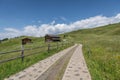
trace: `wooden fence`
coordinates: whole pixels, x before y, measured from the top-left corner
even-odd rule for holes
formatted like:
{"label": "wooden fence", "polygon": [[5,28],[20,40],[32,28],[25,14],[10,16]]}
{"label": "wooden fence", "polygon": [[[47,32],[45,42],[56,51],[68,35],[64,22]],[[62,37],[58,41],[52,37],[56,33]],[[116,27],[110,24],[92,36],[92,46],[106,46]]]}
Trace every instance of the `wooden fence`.
{"label": "wooden fence", "polygon": [[[19,55],[15,57],[2,60],[0,60],[0,64],[3,63],[17,59],[21,58],[22,63],[23,62],[25,57],[30,56],[36,54],[38,54],[36,53],[32,53],[25,55],[24,56],[25,51],[33,50],[36,49],[47,48],[46,52],[48,52],[49,53],[51,49],[52,51],[52,47],[55,47],[57,49],[60,47],[67,46],[65,45],[70,45],[75,44],[73,42],[69,42],[65,43],[61,42],[58,43],[57,41],[56,44],[47,43],[47,45],[37,47],[25,49],[24,48],[19,50],[14,50],[0,53],[0,57],[2,55],[8,55],[15,52],[20,52],[21,55]],[[42,52],[41,50],[40,52],[37,52],[39,53]]]}

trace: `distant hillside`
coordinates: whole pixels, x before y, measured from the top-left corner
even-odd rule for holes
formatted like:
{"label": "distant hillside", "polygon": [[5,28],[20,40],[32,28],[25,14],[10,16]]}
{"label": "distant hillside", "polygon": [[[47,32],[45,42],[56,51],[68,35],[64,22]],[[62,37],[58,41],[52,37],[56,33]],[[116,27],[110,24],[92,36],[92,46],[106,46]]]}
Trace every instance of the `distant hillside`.
{"label": "distant hillside", "polygon": [[[83,51],[87,65],[91,74],[92,78],[92,80],[119,80],[120,78],[120,68],[119,70],[120,64],[120,23],[116,23],[118,24],[112,24],[105,26],[89,29],[84,29],[71,32],[63,34],[61,34],[62,39],[66,35],[65,39],[69,41],[74,41],[75,43],[82,44],[83,46]],[[23,37],[19,37],[3,41],[0,44],[0,52],[4,52],[8,51],[21,49],[21,39],[25,38],[25,36],[21,36]],[[25,48],[37,47],[43,45],[45,45],[44,40],[44,38],[28,37],[32,39],[33,43],[28,45],[25,45]],[[4,72],[5,71],[8,72],[6,76],[6,73],[1,73],[0,74],[2,74],[2,77],[0,77],[1,78],[3,78],[11,74],[11,72],[10,70],[17,72],[17,70],[16,70],[15,71],[13,67],[8,68],[10,66],[6,65],[4,66],[0,66],[1,70],[0,72]],[[34,57],[36,56],[31,56],[30,58],[26,59],[26,63],[28,66],[28,60],[30,64],[29,65],[31,64],[31,59],[30,61],[31,57],[33,62],[38,61],[35,59],[39,59],[40,56],[43,59],[41,55],[37,57],[39,58]],[[16,66],[16,69],[21,70],[23,68],[19,69],[18,66],[19,65],[20,68],[22,64],[14,65],[14,63],[11,65],[14,66]],[[37,52],[37,50],[33,50],[35,51],[30,51],[33,52]],[[5,58],[1,56],[0,59]],[[7,67],[8,71],[6,71],[6,67]],[[10,56],[11,58],[11,55],[8,55],[8,57]],[[43,53],[43,55],[47,55],[45,54]],[[21,54],[19,53],[17,53],[17,54]],[[17,60],[16,63],[18,63]],[[30,53],[29,51],[28,53]],[[16,52],[15,54],[16,56]],[[5,57],[7,57],[6,55]]]}
{"label": "distant hillside", "polygon": [[87,34],[98,34],[102,35],[100,34],[111,35],[120,35],[120,23],[116,23],[118,24],[112,24],[105,26],[95,28],[87,29],[80,30],[71,32],[70,34],[74,33]]}
{"label": "distant hillside", "polygon": [[120,61],[119,63],[120,59],[120,23],[116,23],[118,24],[112,24],[105,26],[89,29],[87,29],[79,30],[68,33],[65,34],[67,35],[73,39],[75,41],[73,42],[79,43],[83,45],[83,50],[85,58],[91,74],[92,78],[92,80],[119,80],[120,78],[119,74],[120,74],[119,68],[120,66]]}
{"label": "distant hillside", "polygon": [[[70,38],[71,36],[70,40],[72,38],[76,40],[76,38],[82,38],[88,35],[90,36],[90,34],[101,35],[120,35],[120,23],[116,23],[118,24],[112,24],[105,26],[95,28],[89,29],[85,29],[74,31],[69,33],[65,33],[69,35]],[[6,51],[6,47],[8,50],[12,48],[13,49],[20,49],[21,42],[21,38],[22,39],[26,37],[28,36],[20,36],[22,37],[18,37],[11,39],[3,41],[2,42],[1,44],[0,42],[0,51]],[[42,43],[40,42],[44,43],[44,38],[30,37],[28,38],[30,38],[34,41],[32,42],[39,42]],[[16,47],[17,46],[19,47]]]}
{"label": "distant hillside", "polygon": [[[4,52],[13,50],[17,50],[21,49],[21,41],[22,39],[27,37],[31,39],[32,39],[33,44],[31,45],[37,46],[44,43],[44,39],[43,38],[35,37],[26,36],[22,36],[20,37],[12,38],[1,42],[0,45],[0,52]],[[29,47],[29,45],[26,45],[26,47]]]}

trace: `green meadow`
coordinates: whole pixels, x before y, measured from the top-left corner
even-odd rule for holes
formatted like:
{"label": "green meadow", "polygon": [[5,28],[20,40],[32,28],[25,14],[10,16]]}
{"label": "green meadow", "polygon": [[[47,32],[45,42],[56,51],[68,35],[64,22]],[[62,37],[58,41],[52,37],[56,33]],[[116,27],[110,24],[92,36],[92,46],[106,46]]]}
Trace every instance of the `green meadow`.
{"label": "green meadow", "polygon": [[[23,47],[26,49],[30,49],[31,50],[26,50],[24,51],[24,55],[26,56],[24,59],[23,63],[21,58],[7,62],[3,63],[0,63],[0,80],[3,80],[5,78],[9,77],[9,76],[18,72],[38,62],[39,61],[44,59],[50,56],[51,56],[56,53],[74,44],[63,43],[61,42],[58,43],[58,49],[57,47],[57,43],[55,42],[51,42],[50,45],[51,46],[50,49],[49,54],[47,50],[48,50],[48,44],[44,42],[44,38],[28,37],[31,38],[33,43],[27,44]],[[0,43],[0,53],[14,50],[20,50],[21,48],[21,39],[25,38],[26,37],[21,37],[17,38],[11,39],[1,42],[3,43]],[[0,60],[3,60],[16,57],[16,56],[20,56],[21,55],[21,51],[19,52],[15,52],[11,53],[3,54],[0,55]],[[34,54],[32,55],[28,56],[25,55],[30,55],[28,54]],[[40,47],[42,48],[36,48],[39,47]],[[40,46],[45,46],[43,47]],[[36,49],[33,49],[34,48]]]}
{"label": "green meadow", "polygon": [[[66,39],[69,40],[76,42],[74,43],[82,44],[83,46],[83,51],[86,62],[93,80],[120,80],[120,41],[120,23],[116,23],[118,24],[112,24],[105,26],[89,29],[84,29],[71,32],[65,34],[67,36]],[[57,49],[56,50],[56,43],[52,43],[55,47],[50,47],[52,48],[50,52],[51,53],[47,53],[47,47],[45,48],[38,49],[26,51],[25,54],[26,55],[30,53],[39,53],[34,55],[33,55],[26,57],[25,56],[24,62],[21,62],[21,59],[18,59],[4,63],[0,64],[0,80],[2,80],[6,77],[8,77],[13,74],[18,72],[35,63],[52,55],[57,52],[66,48],[70,46],[66,45],[65,44],[63,48],[62,46]],[[0,52],[4,52],[14,50],[19,50],[21,47],[21,39],[25,37],[18,37],[20,38],[16,38],[5,41],[1,43],[0,44]],[[29,37],[32,38],[33,42],[34,43],[25,45],[25,48],[32,48],[40,46],[43,46],[48,45],[44,43],[44,38],[41,38]],[[11,53],[7,55],[5,54],[0,55],[0,60],[7,58],[13,57],[17,55],[18,55],[22,54],[20,52],[18,53]],[[63,35],[63,34],[61,35],[62,37]]]}
{"label": "green meadow", "polygon": [[70,33],[67,33],[67,35],[69,35],[73,38],[76,43],[81,43],[83,46],[83,51],[86,61],[88,67],[92,77],[92,80],[120,80],[120,75],[119,77],[120,73],[120,23],[116,23],[118,24],[112,24],[105,26],[95,28],[91,29],[87,29],[75,31]]}

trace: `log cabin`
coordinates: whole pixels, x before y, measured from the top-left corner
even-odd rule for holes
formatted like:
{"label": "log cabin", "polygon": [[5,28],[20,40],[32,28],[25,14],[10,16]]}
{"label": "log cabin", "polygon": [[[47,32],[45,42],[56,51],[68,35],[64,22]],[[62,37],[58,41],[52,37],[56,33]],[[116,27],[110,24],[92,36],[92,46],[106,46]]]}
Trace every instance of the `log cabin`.
{"label": "log cabin", "polygon": [[25,45],[27,43],[32,43],[32,40],[28,38],[24,38],[23,40],[22,38],[22,45]]}
{"label": "log cabin", "polygon": [[57,35],[52,35],[49,34],[45,35],[45,42],[60,42],[61,40],[61,38]]}

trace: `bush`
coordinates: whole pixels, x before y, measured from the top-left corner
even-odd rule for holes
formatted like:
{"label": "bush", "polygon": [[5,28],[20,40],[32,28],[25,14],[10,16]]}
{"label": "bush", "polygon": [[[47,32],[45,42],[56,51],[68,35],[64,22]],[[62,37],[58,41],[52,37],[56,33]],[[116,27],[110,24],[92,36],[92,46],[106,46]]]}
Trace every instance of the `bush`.
{"label": "bush", "polygon": [[1,41],[7,41],[8,39],[9,38],[5,38]]}

